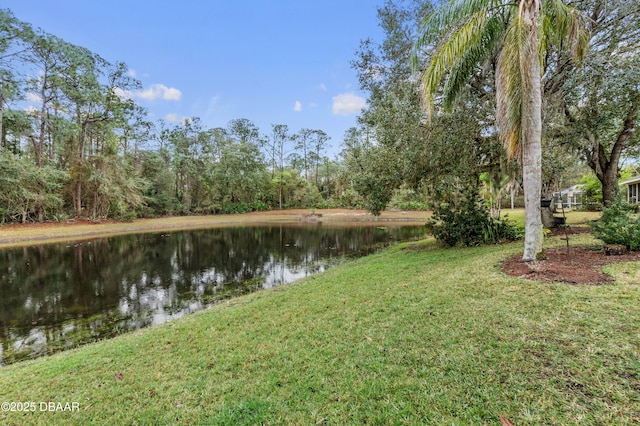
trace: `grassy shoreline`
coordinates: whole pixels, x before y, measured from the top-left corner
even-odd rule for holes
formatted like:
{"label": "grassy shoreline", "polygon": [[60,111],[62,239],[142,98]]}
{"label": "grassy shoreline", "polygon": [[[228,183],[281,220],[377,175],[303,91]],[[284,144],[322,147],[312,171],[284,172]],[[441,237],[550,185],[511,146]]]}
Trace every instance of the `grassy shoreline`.
{"label": "grassy shoreline", "polygon": [[[0,402],[79,402],[78,412],[0,412],[1,424],[498,424],[500,414],[517,424],[635,424],[640,421],[640,310],[640,264],[620,264],[610,269],[619,280],[612,285],[588,286],[536,283],[506,276],[499,271],[500,262],[521,250],[521,244],[448,250],[435,247],[432,241],[402,244],[289,285],[235,299],[176,321],[55,355],[0,368]],[[594,243],[588,234],[572,238],[573,245]],[[549,239],[547,247],[565,244],[559,239]]]}

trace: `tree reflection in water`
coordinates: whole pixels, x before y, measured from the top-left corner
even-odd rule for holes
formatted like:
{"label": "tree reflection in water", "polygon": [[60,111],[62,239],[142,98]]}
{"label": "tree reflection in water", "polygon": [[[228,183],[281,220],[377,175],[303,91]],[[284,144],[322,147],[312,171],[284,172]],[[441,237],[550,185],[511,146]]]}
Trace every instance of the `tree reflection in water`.
{"label": "tree reflection in water", "polygon": [[394,226],[386,227],[364,226],[335,227],[317,224],[302,226],[272,226],[221,228],[164,233],[127,235],[68,244],[55,244],[0,251],[0,365],[54,352],[162,322],[196,311],[224,299],[283,284],[324,270],[348,258],[365,255],[393,242],[417,238],[423,234],[423,227]]}

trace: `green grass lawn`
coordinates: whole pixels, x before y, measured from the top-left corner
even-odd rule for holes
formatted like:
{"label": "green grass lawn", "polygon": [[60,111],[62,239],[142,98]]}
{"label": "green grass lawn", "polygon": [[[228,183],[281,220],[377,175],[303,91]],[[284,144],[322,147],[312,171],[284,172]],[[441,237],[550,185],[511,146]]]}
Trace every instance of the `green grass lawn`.
{"label": "green grass lawn", "polygon": [[[638,424],[640,417],[640,268],[637,264],[617,265],[609,269],[619,278],[615,284],[598,286],[536,283],[505,276],[499,270],[500,261],[520,251],[522,243],[476,248],[438,249],[431,240],[400,245],[287,286],[242,297],[172,322],[52,356],[0,368],[0,402],[77,402],[80,410],[69,412],[41,412],[36,404],[36,413],[0,412],[0,424],[187,424],[191,425],[316,424],[435,424],[458,425],[499,424],[499,414],[518,424],[580,425]],[[586,234],[571,239],[573,245],[594,243]],[[565,242],[551,239],[545,246],[561,245]]]}
{"label": "green grass lawn", "polygon": [[[575,225],[584,226],[589,222],[597,220],[601,216],[601,212],[595,211],[582,211],[578,210],[574,211],[567,210],[565,213],[568,225]],[[520,208],[514,209],[502,209],[501,216],[509,218],[511,220],[524,226],[524,209]],[[556,211],[553,216],[561,216],[563,215],[562,211]]]}

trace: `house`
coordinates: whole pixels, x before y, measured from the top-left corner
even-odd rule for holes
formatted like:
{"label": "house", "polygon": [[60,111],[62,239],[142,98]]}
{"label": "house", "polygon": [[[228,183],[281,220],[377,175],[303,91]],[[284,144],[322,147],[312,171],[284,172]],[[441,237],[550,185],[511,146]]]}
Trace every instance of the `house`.
{"label": "house", "polygon": [[578,208],[582,206],[583,200],[583,194],[584,184],[577,184],[570,187],[562,190],[558,193],[554,193],[554,203],[557,203],[556,209],[560,209],[564,208],[571,209]]}
{"label": "house", "polygon": [[621,192],[623,196],[626,193],[627,202],[631,204],[638,203],[638,198],[640,195],[640,176],[637,176],[630,179],[625,180],[619,183],[622,188],[623,186],[625,192]]}

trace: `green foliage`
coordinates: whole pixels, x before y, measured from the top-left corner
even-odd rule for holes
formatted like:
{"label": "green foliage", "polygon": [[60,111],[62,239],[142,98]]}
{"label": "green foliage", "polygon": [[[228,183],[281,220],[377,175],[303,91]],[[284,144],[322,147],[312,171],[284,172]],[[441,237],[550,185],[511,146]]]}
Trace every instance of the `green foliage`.
{"label": "green foliage", "polygon": [[[545,120],[556,123],[557,128],[563,128],[558,134],[556,143],[580,153],[603,185],[601,199],[604,206],[614,202],[617,197],[618,186],[616,181],[620,171],[619,166],[627,158],[637,157],[639,142],[638,134],[640,95],[637,84],[640,79],[640,33],[637,26],[640,21],[640,9],[637,2],[622,0],[607,0],[603,2],[589,1],[572,2],[592,18],[590,40],[591,48],[586,57],[583,66],[572,72],[565,71],[563,78],[552,77],[558,84],[551,85],[559,90],[555,100],[561,105],[555,118],[550,114],[545,116]],[[607,13],[596,13],[602,5],[606,7]]]}
{"label": "green foliage", "polygon": [[222,205],[221,209],[221,213],[226,214],[233,214],[246,213],[251,211],[251,206],[246,203],[233,203],[229,202]]}
{"label": "green foliage", "polygon": [[229,202],[223,204],[218,212],[225,214],[233,214],[246,213],[254,211],[267,211],[271,209],[269,205],[262,201],[256,201],[251,203],[237,202]]}
{"label": "green foliage", "polygon": [[603,199],[602,194],[602,184],[593,171],[581,177],[580,183],[584,185],[584,204],[587,209],[594,210],[600,210],[602,207],[602,203]]}
{"label": "green foliage", "polygon": [[422,191],[416,191],[404,186],[395,191],[393,197],[390,202],[390,207],[401,210],[414,211],[425,211],[430,209],[429,205],[426,202],[426,194]]}
{"label": "green foliage", "polygon": [[399,202],[392,203],[392,207],[402,210],[413,211],[424,211],[429,210],[429,206],[425,202],[417,201],[397,201]]}
{"label": "green foliage", "polygon": [[[0,11],[0,150],[14,156],[0,165],[6,172],[0,175],[0,221],[45,220],[61,213],[100,219],[109,217],[121,220],[177,214],[200,214],[233,213],[269,209],[277,202],[282,207],[285,196],[290,207],[314,207],[325,198],[336,197],[337,165],[324,156],[330,138],[321,130],[302,129],[292,157],[304,159],[290,180],[286,175],[285,154],[289,154],[291,138],[286,125],[274,125],[272,138],[262,135],[257,126],[246,118],[231,120],[226,128],[207,129],[199,118],[192,117],[172,126],[162,120],[156,130],[145,110],[129,97],[120,95],[141,89],[141,82],[130,76],[126,63],[109,62],[97,54],[19,21],[7,10]],[[33,107],[42,114],[23,112],[23,93],[37,93],[40,98]],[[279,175],[277,192],[272,191],[270,181],[277,171]],[[143,148],[148,141],[159,148],[153,150]],[[49,180],[45,175],[58,173]],[[300,181],[303,171],[306,184]]]}
{"label": "green foliage", "polygon": [[138,210],[139,217],[154,217],[173,214],[177,210],[176,201],[174,197],[175,177],[169,167],[166,150],[161,150],[160,152],[144,151],[140,153],[141,160],[140,173],[141,178],[149,182],[143,193],[144,199],[144,203]]}
{"label": "green foliage", "polygon": [[355,189],[349,187],[344,190],[340,195],[337,201],[337,206],[345,208],[350,208],[359,209],[363,208],[363,203],[362,198]]}
{"label": "green foliage", "polygon": [[112,217],[116,220],[122,222],[133,222],[137,217],[137,215],[135,211],[129,210],[127,211],[118,212],[117,214],[113,214]]}
{"label": "green foliage", "polygon": [[635,214],[633,214],[633,207],[627,204],[618,202],[603,210],[601,219],[596,222],[592,225],[592,232],[594,236],[607,244],[613,244],[624,245],[630,250],[640,250],[640,222]]}
{"label": "green foliage", "polygon": [[433,216],[426,225],[428,231],[439,241],[451,247],[461,244],[468,246],[474,246],[482,244],[494,244],[505,240],[512,241],[522,237],[522,231],[512,223],[505,219],[496,220],[491,218],[485,207],[474,197],[468,197],[457,207],[444,203],[435,208]]}
{"label": "green foliage", "polygon": [[401,171],[397,166],[398,154],[394,148],[372,143],[360,132],[352,128],[346,139],[346,148],[342,153],[345,164],[345,180],[349,180],[353,188],[359,196],[363,207],[376,216],[387,207],[392,198],[394,190],[402,183]]}
{"label": "green foliage", "polygon": [[66,174],[50,167],[39,168],[29,161],[5,152],[0,152],[0,221],[4,222],[19,221],[24,223],[30,220],[41,220],[56,213],[61,207],[63,203],[60,193],[63,184],[67,178]]}
{"label": "green foliage", "polygon": [[267,211],[271,210],[271,208],[269,204],[263,201],[259,200],[251,203],[250,204],[252,211]]}

